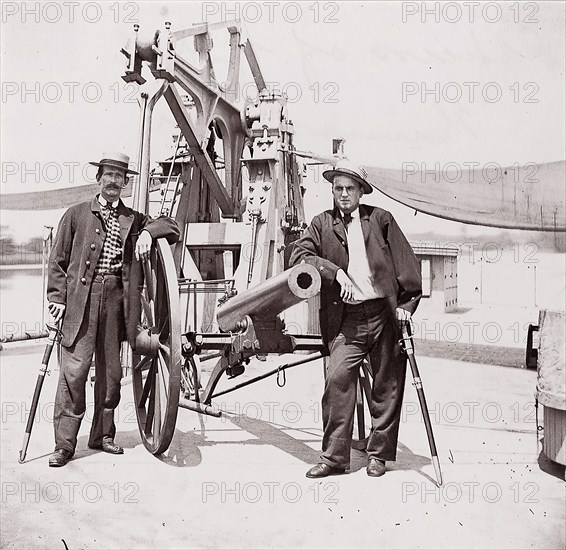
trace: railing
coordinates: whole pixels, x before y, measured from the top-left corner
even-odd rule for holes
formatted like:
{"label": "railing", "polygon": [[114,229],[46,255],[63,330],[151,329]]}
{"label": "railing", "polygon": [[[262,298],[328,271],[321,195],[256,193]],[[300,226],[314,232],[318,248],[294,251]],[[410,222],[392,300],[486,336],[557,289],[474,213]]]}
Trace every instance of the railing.
{"label": "railing", "polygon": [[[200,323],[198,317],[198,304],[197,297],[199,294],[212,295],[214,294],[223,296],[226,299],[235,294],[235,283],[234,279],[221,279],[201,281],[182,278],[178,278],[179,295],[188,294],[185,315],[184,326],[186,327],[189,323],[190,309],[192,309],[193,318],[193,322],[191,327],[195,332],[199,332]],[[218,301],[223,301],[221,297]]]}

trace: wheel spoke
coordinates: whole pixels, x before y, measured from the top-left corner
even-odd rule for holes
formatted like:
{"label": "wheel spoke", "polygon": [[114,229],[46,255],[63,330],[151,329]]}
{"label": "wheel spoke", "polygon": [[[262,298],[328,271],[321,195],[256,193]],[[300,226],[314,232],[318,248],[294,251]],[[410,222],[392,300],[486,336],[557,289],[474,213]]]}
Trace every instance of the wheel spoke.
{"label": "wheel spoke", "polygon": [[166,285],[165,285],[163,280],[158,279],[157,288],[157,299],[161,306],[156,312],[155,318],[157,331],[160,335],[160,339],[164,341],[168,340],[170,336],[169,319],[169,311],[163,306],[168,303],[168,298]]}
{"label": "wheel spoke", "polygon": [[[155,441],[159,440],[161,429],[161,424],[162,420],[161,415],[161,397],[160,382],[156,372],[154,384],[153,397],[154,406],[153,429],[153,437]],[[158,357],[155,361],[157,370],[161,370],[158,364]]]}
{"label": "wheel spoke", "polygon": [[145,284],[147,291],[147,295],[149,303],[150,302],[154,301],[155,297],[155,291],[154,293],[155,288],[154,284],[152,264],[149,260],[144,260],[146,261],[142,261],[142,265],[144,276]]}
{"label": "wheel spoke", "polygon": [[138,370],[143,371],[144,367],[151,361],[151,357],[147,356],[143,356],[141,360],[133,367],[134,370]]}
{"label": "wheel spoke", "polygon": [[162,354],[168,370],[169,370],[169,366],[171,359],[171,350],[169,346],[160,343],[159,346],[159,352]]}
{"label": "wheel spoke", "polygon": [[142,265],[144,274],[145,286],[145,290],[147,294],[144,310],[150,327],[156,327],[156,312],[155,308],[156,298],[156,278],[155,267],[156,261],[152,254],[152,259],[148,261],[142,261]]}
{"label": "wheel spoke", "polygon": [[152,368],[150,369],[150,373],[146,382],[146,386],[149,386],[151,393],[149,397],[149,401],[145,424],[144,431],[147,435],[151,435],[151,427],[153,423],[155,410],[155,370],[152,364]]}
{"label": "wheel spoke", "polygon": [[157,331],[160,335],[160,340],[167,341],[168,341],[170,336],[169,324],[169,320],[166,316],[159,322],[158,331]]}
{"label": "wheel spoke", "polygon": [[143,390],[138,403],[138,407],[144,407],[148,397],[151,390],[152,383],[153,377],[154,379],[153,364],[150,368],[144,384],[143,386]]}
{"label": "wheel spoke", "polygon": [[[169,394],[168,390],[169,384],[169,373],[166,361],[162,357],[159,361],[160,365],[158,369],[160,373],[166,400],[168,400]],[[162,353],[160,349],[158,353]]]}
{"label": "wheel spoke", "polygon": [[190,366],[192,374],[194,390],[195,398],[196,402],[200,402],[200,391],[201,387],[200,384],[200,379],[199,375],[200,371],[199,363],[197,363],[197,359],[194,355],[190,360]]}

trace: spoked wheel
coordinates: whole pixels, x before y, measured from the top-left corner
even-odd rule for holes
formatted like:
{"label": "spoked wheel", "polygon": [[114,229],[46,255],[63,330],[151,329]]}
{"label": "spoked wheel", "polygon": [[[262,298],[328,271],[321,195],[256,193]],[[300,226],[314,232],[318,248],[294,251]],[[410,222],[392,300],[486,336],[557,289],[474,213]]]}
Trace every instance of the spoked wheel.
{"label": "spoked wheel", "polygon": [[167,450],[173,437],[178,409],[180,389],[181,351],[181,332],[178,285],[175,267],[171,250],[165,239],[158,239],[151,252],[150,259],[143,263],[143,285],[136,285],[141,290],[134,294],[131,306],[131,316],[136,323],[132,366],[133,389],[137,418],[141,437],[145,447],[153,454],[160,454]]}
{"label": "spoked wheel", "polygon": [[371,398],[372,378],[369,362],[365,359],[360,369],[357,386],[357,392],[356,407],[354,417],[354,426],[352,442],[352,448],[359,450],[366,450],[368,440],[371,428],[371,415],[368,404]]}
{"label": "spoked wheel", "polygon": [[192,400],[198,402],[200,401],[200,362],[198,356],[195,355],[187,357],[181,369],[181,393],[185,399]]}

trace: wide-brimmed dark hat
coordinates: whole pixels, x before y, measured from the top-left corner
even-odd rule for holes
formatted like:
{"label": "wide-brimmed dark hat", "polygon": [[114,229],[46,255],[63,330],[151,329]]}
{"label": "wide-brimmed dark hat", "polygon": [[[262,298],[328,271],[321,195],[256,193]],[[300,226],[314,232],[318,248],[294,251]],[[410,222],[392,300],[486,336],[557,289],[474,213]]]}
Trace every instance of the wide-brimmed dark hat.
{"label": "wide-brimmed dark hat", "polygon": [[362,187],[365,194],[373,193],[373,188],[367,180],[367,172],[363,167],[355,165],[346,159],[341,159],[334,168],[323,172],[323,177],[332,184],[336,175],[344,175],[348,176],[359,183]]}
{"label": "wide-brimmed dark hat", "polygon": [[90,162],[90,164],[98,167],[103,166],[109,166],[125,170],[127,174],[139,174],[136,171],[129,169],[129,156],[122,153],[117,152],[113,152],[109,153],[105,152],[102,159],[98,162]]}

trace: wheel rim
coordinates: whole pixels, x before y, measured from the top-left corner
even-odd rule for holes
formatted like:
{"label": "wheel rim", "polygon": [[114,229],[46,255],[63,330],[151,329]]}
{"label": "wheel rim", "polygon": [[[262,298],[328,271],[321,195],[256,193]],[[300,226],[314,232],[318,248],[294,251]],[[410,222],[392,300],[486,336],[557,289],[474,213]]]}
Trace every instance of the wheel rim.
{"label": "wheel rim", "polygon": [[144,283],[132,308],[132,313],[138,320],[132,366],[133,389],[139,432],[145,447],[153,454],[163,453],[169,446],[174,433],[179,401],[181,358],[181,345],[179,299],[177,278],[171,249],[164,239],[158,239],[156,245],[152,250],[149,262],[144,265]]}

